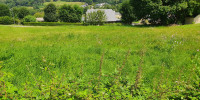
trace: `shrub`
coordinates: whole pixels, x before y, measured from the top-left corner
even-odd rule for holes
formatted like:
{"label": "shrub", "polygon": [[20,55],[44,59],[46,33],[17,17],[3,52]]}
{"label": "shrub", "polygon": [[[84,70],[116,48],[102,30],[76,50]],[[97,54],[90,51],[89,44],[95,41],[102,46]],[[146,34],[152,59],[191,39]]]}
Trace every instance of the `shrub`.
{"label": "shrub", "polygon": [[10,16],[10,11],[8,6],[4,4],[0,4],[0,17],[3,16]]}
{"label": "shrub", "polygon": [[47,5],[44,10],[44,20],[47,22],[57,22],[58,20],[57,19],[57,15],[56,10],[57,10],[56,6],[52,3],[51,3]]}
{"label": "shrub", "polygon": [[27,16],[22,20],[25,22],[36,22],[36,18],[33,16],[29,15]]}
{"label": "shrub", "polygon": [[98,10],[99,11],[94,11],[86,14],[85,19],[86,24],[93,25],[103,25],[106,19],[106,16],[104,11]]}
{"label": "shrub", "polygon": [[13,24],[13,19],[11,17],[7,16],[2,16],[4,17],[0,17],[0,24],[8,25]]}
{"label": "shrub", "polygon": [[82,15],[83,11],[82,8],[81,8],[78,6],[77,5],[73,6],[67,5],[63,5],[59,10],[59,17],[61,21],[66,22],[81,22]]}
{"label": "shrub", "polygon": [[45,17],[44,16],[44,12],[38,12],[33,15],[37,18]]}
{"label": "shrub", "polygon": [[21,24],[21,23],[20,19],[13,19],[15,20],[15,24],[19,24],[17,25]]}

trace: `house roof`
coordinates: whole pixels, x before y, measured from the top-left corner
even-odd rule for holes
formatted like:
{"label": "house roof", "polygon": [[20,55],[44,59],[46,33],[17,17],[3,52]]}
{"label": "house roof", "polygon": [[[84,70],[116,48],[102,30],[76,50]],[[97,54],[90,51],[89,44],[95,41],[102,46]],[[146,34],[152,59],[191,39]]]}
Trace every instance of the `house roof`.
{"label": "house roof", "polygon": [[95,12],[99,10],[102,11],[104,11],[106,16],[106,20],[107,22],[120,21],[120,19],[116,17],[116,12],[111,9],[88,9],[86,13],[86,14],[89,13],[94,12],[95,10]]}

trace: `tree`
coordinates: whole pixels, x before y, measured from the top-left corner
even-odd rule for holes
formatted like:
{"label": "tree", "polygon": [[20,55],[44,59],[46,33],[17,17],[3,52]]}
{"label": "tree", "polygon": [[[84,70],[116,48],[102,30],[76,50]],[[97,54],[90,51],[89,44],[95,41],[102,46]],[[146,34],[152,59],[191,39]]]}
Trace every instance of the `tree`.
{"label": "tree", "polygon": [[57,10],[56,6],[52,3],[51,3],[47,5],[44,10],[44,20],[47,22],[57,22],[58,21],[57,16],[56,10]]}
{"label": "tree", "polygon": [[124,1],[120,9],[120,12],[122,16],[122,22],[126,24],[131,24],[132,22],[137,20],[136,16],[135,15],[134,9],[133,8],[130,4],[129,1],[125,1],[125,3]]}
{"label": "tree", "polygon": [[81,22],[82,15],[83,11],[82,8],[81,8],[78,6],[77,5],[73,6],[67,5],[63,5],[59,10],[59,17],[61,21],[66,22]]}
{"label": "tree", "polygon": [[200,15],[200,0],[199,1],[195,0],[189,0],[188,3],[187,15],[189,16],[193,16],[194,17],[198,15],[199,13]]}
{"label": "tree", "polygon": [[18,18],[22,19],[26,16],[30,14],[29,10],[25,7],[21,7],[20,9],[19,7],[18,14]]}
{"label": "tree", "polygon": [[[141,19],[147,19],[153,24],[175,24],[182,23],[183,25],[185,17],[188,15],[188,5],[190,0],[131,0],[131,5],[134,7],[135,11],[137,17]],[[195,1],[199,3],[199,1],[197,0],[192,0]]]}
{"label": "tree", "polygon": [[3,16],[10,16],[10,11],[8,6],[4,4],[0,4],[0,17]]}
{"label": "tree", "polygon": [[85,22],[91,25],[103,25],[104,21],[105,23],[106,17],[105,12],[100,10],[96,11],[94,11],[86,14],[85,18]]}

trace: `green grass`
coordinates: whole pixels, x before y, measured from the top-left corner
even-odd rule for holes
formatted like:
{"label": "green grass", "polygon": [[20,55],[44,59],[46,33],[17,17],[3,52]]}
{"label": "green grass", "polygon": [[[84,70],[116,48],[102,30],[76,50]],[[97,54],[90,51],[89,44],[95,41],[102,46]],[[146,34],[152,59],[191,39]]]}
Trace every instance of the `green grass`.
{"label": "green grass", "polygon": [[50,3],[52,3],[56,5],[57,6],[61,6],[65,4],[70,5],[81,5],[79,6],[86,4],[83,2],[66,2],[62,1],[59,1],[55,2],[45,2],[44,4],[45,6],[49,4]]}
{"label": "green grass", "polygon": [[[161,84],[172,88],[176,81],[192,82],[188,84],[191,84],[196,81],[193,69],[199,67],[200,53],[200,24],[190,25],[166,27],[142,27],[120,26],[34,26],[28,26],[24,27],[18,26],[0,26],[0,61],[3,61],[2,70],[14,74],[14,77],[9,78],[9,81],[18,87],[22,86],[21,84],[27,81],[32,82],[35,80],[31,77],[30,71],[36,77],[48,82],[50,78],[47,71],[42,70],[48,67],[50,70],[55,71],[59,78],[65,73],[67,78],[73,79],[77,78],[81,70],[83,74],[82,80],[88,81],[92,78],[99,76],[99,67],[102,54],[104,53],[102,68],[103,75],[112,75],[120,70],[117,70],[125,64],[121,72],[122,79],[130,84],[135,83],[138,68],[142,68],[141,74],[142,78],[142,85],[151,89],[156,85]],[[112,82],[112,78],[104,76],[106,77],[102,77],[103,83]],[[127,61],[125,61],[126,56],[129,49],[131,54],[127,56]]]}

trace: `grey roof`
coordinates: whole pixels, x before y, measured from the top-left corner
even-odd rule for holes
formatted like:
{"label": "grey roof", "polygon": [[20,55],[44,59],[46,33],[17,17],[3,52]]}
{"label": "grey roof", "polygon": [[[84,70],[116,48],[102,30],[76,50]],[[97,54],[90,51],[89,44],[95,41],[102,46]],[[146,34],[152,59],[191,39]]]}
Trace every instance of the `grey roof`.
{"label": "grey roof", "polygon": [[88,9],[86,13],[86,14],[89,13],[94,12],[95,10],[95,12],[99,10],[104,11],[106,16],[106,21],[108,22],[119,21],[121,20],[116,17],[116,12],[111,9]]}

